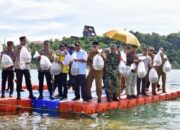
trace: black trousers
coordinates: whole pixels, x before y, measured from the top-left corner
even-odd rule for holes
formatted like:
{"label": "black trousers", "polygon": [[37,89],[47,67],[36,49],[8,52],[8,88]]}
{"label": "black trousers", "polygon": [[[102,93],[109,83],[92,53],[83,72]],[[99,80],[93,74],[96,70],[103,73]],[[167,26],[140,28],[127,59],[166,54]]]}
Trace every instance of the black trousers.
{"label": "black trousers", "polygon": [[[143,77],[145,78],[141,78],[137,77],[137,94],[141,94],[139,93],[145,94],[145,90],[147,85],[147,76]],[[142,83],[142,88],[141,85],[141,81]],[[141,91],[140,89],[141,87]]]}
{"label": "black trousers", "polygon": [[87,89],[86,84],[87,84],[86,77],[85,75],[76,75],[78,76],[74,76],[75,82],[75,84],[74,89],[76,98],[80,98],[80,88],[81,90],[82,99],[87,99],[87,91],[86,87]]}
{"label": "black trousers", "polygon": [[147,79],[146,89],[149,89],[150,83],[149,79]]}
{"label": "black trousers", "polygon": [[6,83],[8,80],[8,88],[10,88],[10,96],[13,92],[14,88],[14,81],[13,83],[14,77],[14,70],[2,70],[2,95],[4,95],[5,91]]}
{"label": "black trousers", "polygon": [[25,80],[26,86],[29,92],[29,96],[33,96],[32,89],[31,78],[30,73],[28,69],[23,70],[19,69],[16,69],[15,72],[16,72],[17,84],[17,97],[20,97],[20,93],[22,88],[22,84],[23,74],[25,78]]}
{"label": "black trousers", "polygon": [[76,77],[72,75],[70,71],[69,74],[68,86],[73,88],[74,91],[75,79],[74,77]]}
{"label": "black trousers", "polygon": [[60,74],[55,76],[54,85],[54,91],[58,85],[58,88],[59,96],[67,98],[67,73],[62,73]]}
{"label": "black trousers", "polygon": [[49,71],[38,71],[39,86],[39,91],[40,95],[43,95],[43,91],[44,81],[44,76],[46,78],[48,89],[50,96],[51,98],[52,96],[53,90],[52,81],[52,77]]}

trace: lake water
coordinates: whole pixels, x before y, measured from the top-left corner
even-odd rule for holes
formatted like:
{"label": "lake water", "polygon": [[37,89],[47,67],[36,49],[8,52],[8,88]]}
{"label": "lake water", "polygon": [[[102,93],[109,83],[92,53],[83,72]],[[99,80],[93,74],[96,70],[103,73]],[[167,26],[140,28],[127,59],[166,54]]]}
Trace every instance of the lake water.
{"label": "lake water", "polygon": [[[70,114],[52,112],[40,111],[25,112],[11,113],[3,114],[5,113],[0,113],[0,130],[40,130],[180,130],[180,99],[176,99],[178,100],[167,101],[151,104],[143,106],[135,107],[128,110],[117,110],[109,111],[105,113],[100,115],[96,114],[89,116],[80,115],[74,114]],[[167,91],[174,90],[180,90],[180,70],[172,70],[167,77]],[[34,70],[31,71],[33,84],[37,84],[37,72]]]}

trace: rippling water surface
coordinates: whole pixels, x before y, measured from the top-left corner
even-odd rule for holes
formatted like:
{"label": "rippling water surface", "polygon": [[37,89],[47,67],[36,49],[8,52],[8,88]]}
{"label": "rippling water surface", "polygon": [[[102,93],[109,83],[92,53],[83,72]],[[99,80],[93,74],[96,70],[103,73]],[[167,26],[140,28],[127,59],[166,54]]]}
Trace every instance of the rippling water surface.
{"label": "rippling water surface", "polygon": [[[165,101],[148,105],[132,108],[128,110],[117,110],[109,111],[101,115],[95,114],[91,116],[87,116],[76,114],[70,114],[53,112],[41,111],[38,110],[29,112],[21,112],[21,111],[14,113],[0,113],[0,129],[5,130],[180,130],[180,99],[170,101]],[[180,70],[172,70],[168,75],[167,86],[168,90],[180,90]],[[33,83],[37,83],[36,72],[35,70],[31,70]]]}

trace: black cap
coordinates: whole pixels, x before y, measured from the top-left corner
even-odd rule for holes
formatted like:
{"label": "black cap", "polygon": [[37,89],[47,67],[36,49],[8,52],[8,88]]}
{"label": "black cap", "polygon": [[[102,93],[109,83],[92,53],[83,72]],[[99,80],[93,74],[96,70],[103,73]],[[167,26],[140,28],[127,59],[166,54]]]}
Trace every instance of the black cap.
{"label": "black cap", "polygon": [[22,36],[18,39],[21,41],[27,38],[25,37],[27,36]]}
{"label": "black cap", "polygon": [[45,44],[46,42],[48,45],[49,41],[49,40],[45,40],[43,43]]}
{"label": "black cap", "polygon": [[61,43],[60,45],[59,43],[59,48],[64,47],[65,47],[65,45]]}
{"label": "black cap", "polygon": [[74,45],[77,46],[75,45],[80,46],[80,44],[81,46],[80,41],[76,41]]}
{"label": "black cap", "polygon": [[7,41],[7,46],[14,45],[14,42],[12,41]]}
{"label": "black cap", "polygon": [[131,48],[130,45],[126,45],[125,48],[126,49],[130,49]]}
{"label": "black cap", "polygon": [[97,45],[98,45],[100,44],[96,41],[94,41],[93,43],[92,41],[92,46]]}
{"label": "black cap", "polygon": [[131,48],[137,48],[137,46],[135,45],[131,45]]}
{"label": "black cap", "polygon": [[70,46],[66,43],[61,43],[66,47]]}

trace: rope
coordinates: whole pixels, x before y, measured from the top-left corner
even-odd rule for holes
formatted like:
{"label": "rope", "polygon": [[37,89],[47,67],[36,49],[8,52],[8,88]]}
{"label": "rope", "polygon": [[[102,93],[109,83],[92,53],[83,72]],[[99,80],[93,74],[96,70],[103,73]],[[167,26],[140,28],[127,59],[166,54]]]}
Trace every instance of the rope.
{"label": "rope", "polygon": [[[7,106],[16,107],[17,109],[17,110],[21,108],[24,109],[22,108],[26,109],[37,110],[45,111],[54,112],[58,112],[58,113],[61,111],[49,109],[43,108],[39,108],[27,107],[19,105],[10,105],[4,104],[0,104],[0,108],[2,106]],[[69,112],[62,112],[65,113],[72,113],[79,114],[81,113],[75,112],[71,112],[67,111]]]}
{"label": "rope", "polygon": [[0,104],[0,106],[9,106],[16,107],[18,109],[19,108],[23,108],[35,110],[46,110],[56,112],[60,112],[57,110],[55,110],[43,108],[39,108],[27,107],[19,105],[10,105],[4,104]]}

